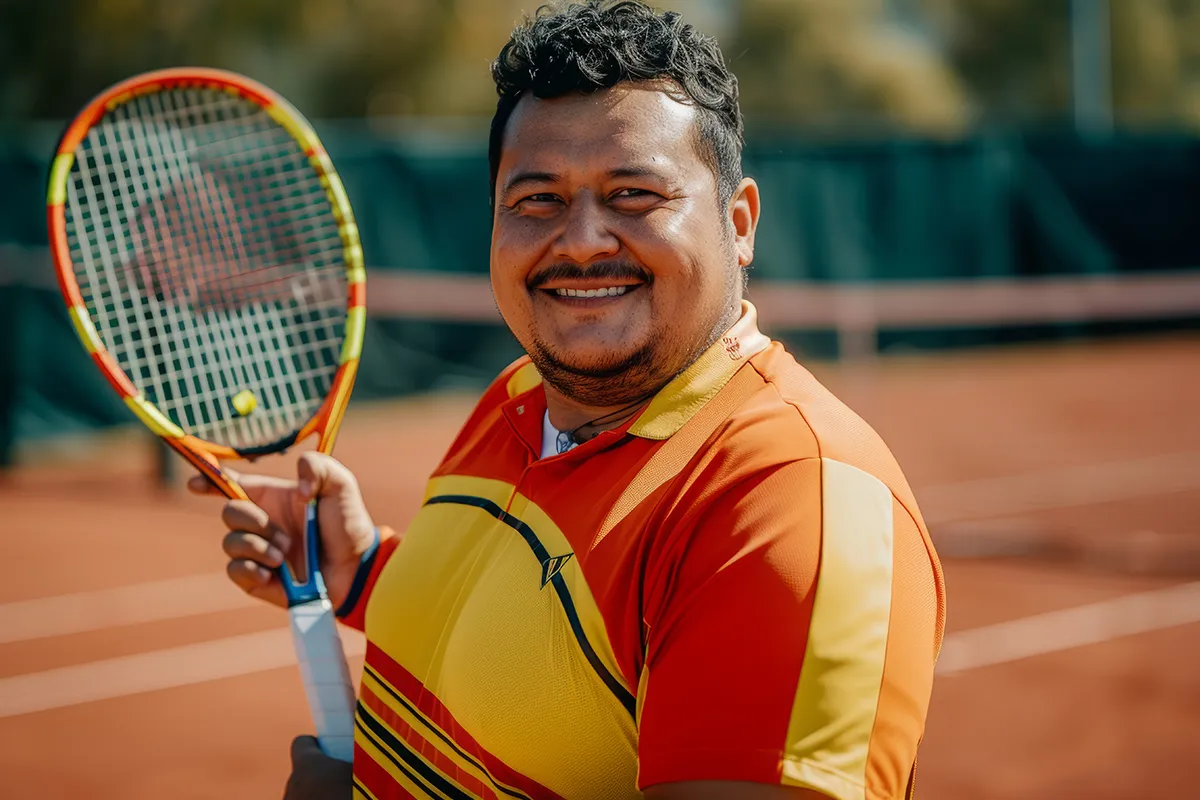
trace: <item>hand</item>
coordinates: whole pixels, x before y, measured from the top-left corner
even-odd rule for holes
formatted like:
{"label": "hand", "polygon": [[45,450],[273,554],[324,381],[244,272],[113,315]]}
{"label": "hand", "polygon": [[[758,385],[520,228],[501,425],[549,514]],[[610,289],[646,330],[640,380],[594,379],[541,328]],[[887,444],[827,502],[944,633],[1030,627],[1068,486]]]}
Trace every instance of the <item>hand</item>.
{"label": "hand", "polygon": [[327,756],[320,750],[317,740],[310,736],[300,736],[293,740],[291,747],[292,772],[286,786],[283,800],[348,800],[352,795],[352,765]]}
{"label": "hand", "polygon": [[[331,457],[310,451],[298,459],[296,480],[241,474],[226,470],[230,477],[243,487],[250,501],[230,501],[222,509],[222,520],[229,530],[222,547],[230,559],[226,569],[232,581],[248,594],[286,608],[286,599],[277,569],[286,557],[291,564],[303,564],[304,552],[305,506],[311,497],[319,497],[318,516],[321,539],[321,571],[332,606],[337,609],[347,597],[362,556],[375,541],[375,529],[352,472]],[[187,488],[197,495],[220,495],[219,490],[200,474],[190,477]]]}

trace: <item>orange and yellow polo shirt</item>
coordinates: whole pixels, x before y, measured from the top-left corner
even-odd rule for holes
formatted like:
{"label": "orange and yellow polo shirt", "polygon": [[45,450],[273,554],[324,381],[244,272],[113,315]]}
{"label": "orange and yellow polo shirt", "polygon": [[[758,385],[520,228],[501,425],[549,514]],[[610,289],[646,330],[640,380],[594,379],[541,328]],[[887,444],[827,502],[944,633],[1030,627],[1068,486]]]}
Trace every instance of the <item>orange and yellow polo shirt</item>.
{"label": "orange and yellow polo shirt", "polygon": [[424,504],[403,536],[388,536],[365,564],[344,622],[366,631],[368,646],[357,714],[354,772],[356,798],[635,798],[651,784],[688,780],[739,780],[809,787],[839,800],[875,800],[905,796],[924,725],[944,619],[944,589],[939,563],[909,487],[890,452],[876,433],[756,327],[754,308],[747,303],[740,323],[652,399],[636,418],[561,455],[540,459],[545,397],[539,374],[525,358],[513,364],[487,390],[428,484]]}

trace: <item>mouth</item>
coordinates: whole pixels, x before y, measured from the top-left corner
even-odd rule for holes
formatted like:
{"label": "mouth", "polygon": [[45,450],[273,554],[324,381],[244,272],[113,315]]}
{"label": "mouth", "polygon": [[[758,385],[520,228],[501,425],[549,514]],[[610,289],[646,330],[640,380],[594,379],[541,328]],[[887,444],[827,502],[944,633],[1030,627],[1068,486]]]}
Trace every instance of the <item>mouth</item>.
{"label": "mouth", "polygon": [[610,302],[622,297],[632,294],[642,288],[646,284],[639,283],[635,284],[617,284],[605,286],[562,286],[542,287],[538,291],[555,300],[572,305],[586,305],[590,306],[605,302]]}
{"label": "mouth", "polygon": [[564,288],[546,289],[545,291],[558,297],[585,298],[594,298],[617,297],[636,289],[637,285],[621,285],[615,286],[582,289],[572,288]]}

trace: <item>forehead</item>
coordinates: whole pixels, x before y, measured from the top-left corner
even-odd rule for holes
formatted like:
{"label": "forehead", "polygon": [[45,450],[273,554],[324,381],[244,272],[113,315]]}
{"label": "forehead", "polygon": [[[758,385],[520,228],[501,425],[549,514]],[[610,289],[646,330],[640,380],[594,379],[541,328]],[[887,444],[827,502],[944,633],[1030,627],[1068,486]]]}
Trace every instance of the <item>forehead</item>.
{"label": "forehead", "polygon": [[614,87],[586,94],[575,93],[551,99],[543,99],[528,95],[520,100],[508,122],[500,165],[501,176],[514,170],[539,169],[612,169],[633,163],[681,171],[703,167],[696,148],[696,110],[694,106],[675,99],[654,84],[620,84]]}

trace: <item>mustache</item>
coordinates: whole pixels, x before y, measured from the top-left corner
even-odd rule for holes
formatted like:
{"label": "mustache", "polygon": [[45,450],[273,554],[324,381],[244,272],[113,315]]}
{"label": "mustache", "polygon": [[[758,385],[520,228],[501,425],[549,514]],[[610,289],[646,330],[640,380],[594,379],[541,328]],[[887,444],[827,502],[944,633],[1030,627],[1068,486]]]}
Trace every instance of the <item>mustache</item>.
{"label": "mustache", "polygon": [[630,261],[607,261],[590,265],[585,268],[575,263],[563,262],[551,265],[531,275],[527,282],[528,289],[537,289],[552,281],[578,279],[606,279],[639,281],[648,284],[653,283],[653,276],[649,271]]}

